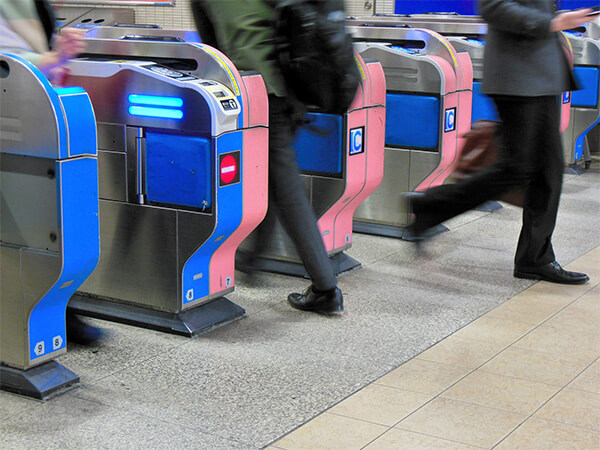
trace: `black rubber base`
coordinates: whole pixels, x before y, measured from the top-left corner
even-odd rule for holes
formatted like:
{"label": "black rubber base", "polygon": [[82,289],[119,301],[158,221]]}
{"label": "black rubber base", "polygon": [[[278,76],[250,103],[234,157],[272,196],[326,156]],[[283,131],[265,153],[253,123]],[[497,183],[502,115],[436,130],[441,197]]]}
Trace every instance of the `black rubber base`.
{"label": "black rubber base", "polygon": [[155,330],[172,334],[187,336],[202,334],[206,333],[217,327],[244,317],[245,310],[224,297],[219,298],[185,311],[175,314],[132,305],[118,303],[79,295],[75,295],[69,300],[68,308],[71,312],[81,315]]}
{"label": "black rubber base", "polygon": [[55,361],[50,361],[27,370],[22,370],[0,365],[0,390],[2,390],[42,400],[46,400],[54,396],[79,386],[80,378],[71,371]]}
{"label": "black rubber base", "polygon": [[[309,278],[308,274],[305,269],[303,264],[299,262],[284,261],[265,257],[253,257],[251,270],[267,272],[300,277]],[[359,268],[362,263],[342,252],[328,258],[334,266],[334,272],[337,275]],[[242,254],[238,251],[236,258],[236,266],[241,267],[242,261],[247,261],[247,255]]]}
{"label": "black rubber base", "polygon": [[493,212],[503,208],[503,206],[497,201],[491,200],[485,202],[477,207],[475,209],[479,211],[489,212]]}
{"label": "black rubber base", "polygon": [[[406,230],[406,227],[403,227],[362,222],[354,221],[353,224],[353,232],[396,238],[410,241],[414,240]],[[448,228],[440,224],[429,229],[427,233],[426,238],[432,237],[443,232],[448,231]]]}
{"label": "black rubber base", "polygon": [[575,164],[573,164],[566,167],[564,173],[566,174],[579,175],[585,172],[585,168],[582,167]]}

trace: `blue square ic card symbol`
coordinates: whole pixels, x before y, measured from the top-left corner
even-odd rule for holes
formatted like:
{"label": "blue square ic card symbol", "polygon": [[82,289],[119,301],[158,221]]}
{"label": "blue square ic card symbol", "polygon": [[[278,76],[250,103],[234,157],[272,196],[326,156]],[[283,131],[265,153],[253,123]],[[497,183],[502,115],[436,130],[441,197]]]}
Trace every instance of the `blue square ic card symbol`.
{"label": "blue square ic card symbol", "polygon": [[359,154],[364,152],[364,126],[354,128],[350,130],[350,147],[349,154],[354,155]]}
{"label": "blue square ic card symbol", "polygon": [[563,96],[562,103],[565,104],[570,102],[570,94],[571,94],[568,90],[567,92],[563,92]]}
{"label": "blue square ic card symbol", "polygon": [[452,108],[450,108],[445,110],[445,119],[444,132],[451,132],[455,130],[456,128],[456,121],[455,123],[456,115],[456,107]]}

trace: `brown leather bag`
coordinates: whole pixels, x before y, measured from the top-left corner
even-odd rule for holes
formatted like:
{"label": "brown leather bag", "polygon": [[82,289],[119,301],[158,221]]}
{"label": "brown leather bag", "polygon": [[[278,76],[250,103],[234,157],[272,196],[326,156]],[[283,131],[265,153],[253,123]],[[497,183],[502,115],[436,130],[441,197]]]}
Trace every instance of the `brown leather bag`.
{"label": "brown leather bag", "polygon": [[[478,120],[472,125],[472,129],[464,136],[466,140],[460,151],[458,162],[454,171],[449,178],[458,181],[470,177],[473,173],[479,171],[488,166],[496,161],[498,154],[498,147],[495,141],[495,134],[498,122],[487,120]],[[523,193],[522,189],[514,189],[502,196],[499,200],[521,207],[523,206]]]}

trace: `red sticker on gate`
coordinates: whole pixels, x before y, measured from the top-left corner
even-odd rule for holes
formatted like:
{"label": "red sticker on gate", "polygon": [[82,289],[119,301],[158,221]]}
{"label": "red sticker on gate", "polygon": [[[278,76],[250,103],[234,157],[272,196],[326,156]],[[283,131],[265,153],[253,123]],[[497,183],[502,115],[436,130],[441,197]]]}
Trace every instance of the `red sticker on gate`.
{"label": "red sticker on gate", "polygon": [[219,160],[219,185],[220,187],[238,183],[240,180],[240,174],[241,170],[240,165],[240,157],[241,151],[236,151],[220,155]]}

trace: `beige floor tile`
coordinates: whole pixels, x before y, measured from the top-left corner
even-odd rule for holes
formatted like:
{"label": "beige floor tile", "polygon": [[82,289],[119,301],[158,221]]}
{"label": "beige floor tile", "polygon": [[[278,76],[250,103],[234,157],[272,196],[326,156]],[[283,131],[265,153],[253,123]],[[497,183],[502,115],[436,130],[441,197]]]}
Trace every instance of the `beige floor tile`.
{"label": "beige floor tile", "polygon": [[579,310],[583,310],[592,312],[596,314],[600,313],[600,286],[597,286],[582,296],[569,306],[569,308],[574,308]]}
{"label": "beige floor tile", "polygon": [[526,415],[519,414],[492,408],[466,403],[444,398],[437,398],[432,401],[398,424],[396,428],[417,432],[453,441],[481,447],[490,448],[513,430],[519,424],[526,419]]}
{"label": "beige floor tile", "polygon": [[487,317],[493,317],[501,319],[507,319],[530,324],[536,325],[546,320],[559,311],[563,307],[560,305],[531,300],[524,298],[516,298],[508,301],[486,314]]}
{"label": "beige floor tile", "polygon": [[532,300],[555,304],[564,306],[572,302],[595,286],[589,284],[583,285],[566,285],[544,282],[538,282],[519,295],[519,297],[526,298]]}
{"label": "beige floor tile", "polygon": [[430,400],[433,396],[415,392],[403,390],[391,387],[373,384],[356,393],[332,408],[328,412],[384,425],[392,426],[398,422],[403,418]]}
{"label": "beige floor tile", "polygon": [[469,373],[469,369],[431,362],[417,359],[413,359],[376,381],[376,384],[393,387],[426,394],[436,395],[443,391]]}
{"label": "beige floor tile", "polygon": [[579,333],[588,334],[600,335],[600,311],[593,311],[591,308],[577,307],[580,300],[578,300],[550,319],[546,324],[577,330]]}
{"label": "beige floor tile", "polygon": [[558,394],[536,413],[535,417],[574,426],[592,429],[596,431],[600,431],[600,394],[566,388]]}
{"label": "beige floor tile", "polygon": [[589,362],[584,360],[580,360],[559,355],[521,348],[511,346],[482,366],[480,370],[497,374],[507,376],[563,387],[570,382],[588,366]]}
{"label": "beige floor tile", "polygon": [[383,426],[350,418],[324,413],[272,445],[278,448],[289,450],[304,449],[319,449],[344,450],[359,449],[365,446],[390,428]]}
{"label": "beige floor tile", "polygon": [[501,344],[485,342],[471,339],[465,339],[453,335],[447,338],[420,354],[417,358],[424,360],[463,367],[470,369],[475,369],[490,359],[505,347]]}
{"label": "beige floor tile", "polygon": [[576,427],[570,426],[535,418],[531,418],[499,444],[495,449],[500,450],[510,450],[514,449],[527,450],[564,450],[568,449],[577,450],[592,450],[600,448],[600,433]]}
{"label": "beige floor tile", "polygon": [[600,394],[600,361],[596,361],[572,382],[569,386],[570,388],[592,392]]}
{"label": "beige floor tile", "polygon": [[454,336],[463,338],[472,339],[499,344],[509,345],[521,337],[533,328],[533,325],[525,323],[485,316],[478,319],[456,332]]}
{"label": "beige floor tile", "polygon": [[447,440],[399,429],[391,429],[364,449],[369,450],[397,450],[401,449],[420,450],[462,450],[475,449],[479,448]]}
{"label": "beige floor tile", "polygon": [[443,393],[443,397],[523,414],[531,414],[558,392],[560,388],[548,385],[480,371],[476,371],[465,378],[447,391]]}
{"label": "beige floor tile", "polygon": [[577,328],[573,329],[547,324],[542,324],[526,336],[514,344],[515,347],[530,349],[574,358],[584,360],[590,363],[600,356],[600,335],[586,334],[581,334]]}

